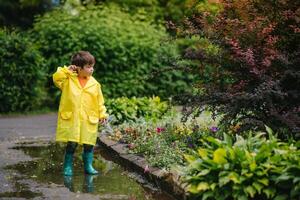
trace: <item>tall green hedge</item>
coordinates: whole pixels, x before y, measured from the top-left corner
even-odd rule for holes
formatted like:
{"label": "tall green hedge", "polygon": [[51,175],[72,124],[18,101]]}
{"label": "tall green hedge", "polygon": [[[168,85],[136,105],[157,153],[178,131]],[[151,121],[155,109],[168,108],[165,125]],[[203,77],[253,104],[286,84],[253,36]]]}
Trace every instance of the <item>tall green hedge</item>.
{"label": "tall green hedge", "polygon": [[0,113],[22,111],[26,111],[38,108],[42,104],[45,97],[45,93],[43,87],[45,78],[44,69],[44,59],[34,47],[27,37],[25,37],[19,33],[14,32],[10,33],[0,29],[0,79]]}
{"label": "tall green hedge", "polygon": [[39,49],[46,59],[48,67],[49,83],[50,93],[53,94],[54,90],[51,85],[51,76],[58,66],[69,64],[69,60],[72,54],[79,50],[86,50],[91,52],[96,58],[96,68],[94,76],[102,83],[104,95],[109,98],[113,97],[128,96],[148,96],[157,95],[165,97],[186,90],[189,77],[183,77],[181,72],[168,72],[155,75],[153,79],[146,79],[153,69],[161,69],[167,64],[164,58],[169,57],[173,57],[177,55],[177,47],[169,45],[161,45],[162,40],[169,38],[163,27],[158,25],[154,25],[147,21],[143,21],[140,15],[131,15],[123,12],[116,6],[109,6],[101,7],[97,7],[79,8],[70,12],[62,9],[55,10],[46,14],[42,17],[38,17],[31,33],[34,42],[39,45]]}
{"label": "tall green hedge", "polygon": [[122,97],[120,98],[112,99],[108,99],[105,103],[108,112],[111,117],[112,115],[114,119],[113,124],[119,124],[130,121],[135,121],[140,118],[144,118],[146,120],[153,120],[151,121],[160,120],[169,110],[170,112],[170,107],[167,101],[161,101],[159,97],[148,97],[137,98],[133,97],[133,98]]}

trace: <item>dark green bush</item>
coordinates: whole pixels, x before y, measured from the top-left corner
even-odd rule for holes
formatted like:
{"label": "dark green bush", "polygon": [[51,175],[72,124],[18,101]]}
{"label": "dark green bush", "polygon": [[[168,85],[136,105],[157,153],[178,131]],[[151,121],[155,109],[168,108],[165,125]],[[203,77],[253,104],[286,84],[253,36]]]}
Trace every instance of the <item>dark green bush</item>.
{"label": "dark green bush", "polygon": [[155,97],[149,98],[146,97],[140,98],[133,97],[133,98],[122,97],[122,98],[107,100],[105,104],[108,110],[109,114],[114,116],[115,118],[114,123],[120,124],[126,121],[134,121],[142,117],[146,119],[147,120],[156,120],[161,118],[170,108],[167,102],[165,101],[161,101],[159,97]]}
{"label": "dark green bush", "polygon": [[1,48],[0,53],[0,81],[0,113],[9,112],[15,112],[32,110],[38,108],[42,104],[45,97],[44,86],[45,75],[43,72],[44,62],[43,58],[26,36],[20,34],[15,32],[10,33],[4,30],[0,30],[0,44]]}
{"label": "dark green bush", "polygon": [[154,69],[161,69],[168,63],[165,58],[177,56],[177,47],[169,45],[162,47],[160,44],[162,40],[168,37],[163,27],[153,25],[149,22],[139,20],[141,15],[130,15],[123,12],[116,6],[110,7],[97,7],[79,8],[72,14],[64,10],[56,10],[38,18],[34,26],[32,33],[32,37],[35,42],[39,44],[40,50],[47,61],[49,78],[49,88],[52,83],[51,76],[58,66],[69,64],[69,60],[72,54],[79,50],[86,50],[91,52],[96,58],[96,68],[94,76],[102,83],[104,95],[110,98],[124,96],[152,96],[153,94],[165,97],[186,90],[188,77],[183,77],[181,72],[167,72],[148,80],[148,77]]}

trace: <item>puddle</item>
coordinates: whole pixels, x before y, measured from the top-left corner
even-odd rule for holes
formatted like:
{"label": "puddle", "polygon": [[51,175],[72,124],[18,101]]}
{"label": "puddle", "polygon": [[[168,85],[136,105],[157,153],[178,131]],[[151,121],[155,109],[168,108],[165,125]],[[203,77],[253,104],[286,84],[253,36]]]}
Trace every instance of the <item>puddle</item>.
{"label": "puddle", "polygon": [[[83,165],[81,155],[82,149],[79,145],[74,156],[74,175],[71,177],[62,176],[62,171],[64,152],[64,146],[56,143],[51,143],[48,145],[39,145],[41,146],[33,145],[23,144],[14,148],[22,151],[33,158],[38,158],[31,161],[23,162],[7,167],[9,169],[16,170],[26,178],[34,180],[38,182],[49,184],[53,183],[67,187],[71,192],[80,193],[85,193],[98,194],[102,199],[147,200],[175,200],[168,195],[146,185],[142,185],[136,182],[136,181],[129,172],[125,171],[118,165],[110,161],[103,158],[99,153],[96,154],[96,158],[94,161],[94,167],[100,172],[99,175],[85,175],[83,172]],[[30,198],[37,194],[23,189],[21,196],[26,198]],[[6,193],[7,197],[13,194]],[[98,153],[101,149],[97,149]],[[5,194],[2,192],[1,196]]]}
{"label": "puddle", "polygon": [[22,198],[33,199],[31,198],[42,196],[42,194],[33,192],[29,190],[22,190],[18,192],[9,192],[1,193],[0,196],[2,198],[13,198],[11,197],[18,198]]}

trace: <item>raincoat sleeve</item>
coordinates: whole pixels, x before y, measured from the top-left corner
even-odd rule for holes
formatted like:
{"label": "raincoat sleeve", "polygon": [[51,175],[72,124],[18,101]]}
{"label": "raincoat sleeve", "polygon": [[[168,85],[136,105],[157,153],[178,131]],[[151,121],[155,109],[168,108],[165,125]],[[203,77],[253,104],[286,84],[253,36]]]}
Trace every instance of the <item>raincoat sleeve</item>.
{"label": "raincoat sleeve", "polygon": [[68,68],[69,67],[63,66],[65,67],[58,67],[56,72],[53,75],[53,81],[55,85],[56,86],[60,89],[62,89],[64,83],[72,73]]}
{"label": "raincoat sleeve", "polygon": [[108,118],[108,114],[106,112],[106,107],[104,105],[104,100],[103,95],[102,93],[100,83],[99,85],[98,96],[99,112],[99,119],[104,119]]}

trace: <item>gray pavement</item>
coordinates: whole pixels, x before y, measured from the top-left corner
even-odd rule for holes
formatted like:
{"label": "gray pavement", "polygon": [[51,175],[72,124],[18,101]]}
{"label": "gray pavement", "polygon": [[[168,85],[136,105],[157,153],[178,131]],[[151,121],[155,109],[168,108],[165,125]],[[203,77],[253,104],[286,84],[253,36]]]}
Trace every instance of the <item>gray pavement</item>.
{"label": "gray pavement", "polygon": [[0,141],[3,141],[11,139],[13,140],[16,139],[39,137],[45,137],[54,138],[55,134],[57,114],[55,113],[50,113],[52,114],[47,114],[28,116],[3,117],[0,117]]}

